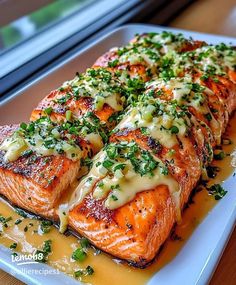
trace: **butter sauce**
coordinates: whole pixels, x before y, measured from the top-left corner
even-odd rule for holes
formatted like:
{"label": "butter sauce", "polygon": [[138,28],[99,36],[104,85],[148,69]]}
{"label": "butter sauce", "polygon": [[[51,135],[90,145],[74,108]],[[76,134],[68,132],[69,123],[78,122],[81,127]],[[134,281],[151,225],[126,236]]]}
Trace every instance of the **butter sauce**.
{"label": "butter sauce", "polygon": [[[40,248],[45,240],[52,239],[52,248],[53,252],[49,256],[48,264],[53,267],[73,276],[75,270],[81,268],[85,268],[88,264],[94,268],[95,272],[92,276],[83,277],[83,281],[96,285],[102,285],[111,284],[111,279],[113,285],[128,284],[132,284],[143,285],[150,279],[152,275],[172,260],[176,256],[183,246],[185,242],[191,235],[195,229],[217,202],[208,193],[205,189],[196,193],[193,198],[193,203],[183,212],[181,224],[176,226],[174,239],[169,238],[153,264],[145,269],[139,269],[133,268],[125,264],[121,264],[113,261],[111,257],[103,253],[94,257],[94,250],[90,249],[88,253],[88,258],[83,262],[79,263],[71,260],[71,253],[79,246],[78,239],[72,236],[67,236],[60,234],[53,226],[49,233],[43,234],[34,233],[38,228],[40,223],[39,221],[26,218],[18,225],[14,225],[14,221],[20,218],[8,204],[1,199],[0,202],[0,214],[6,217],[12,216],[12,221],[9,222],[9,227],[4,229],[4,231],[0,236],[0,243],[8,247],[14,242],[18,243],[16,251],[22,253],[33,253],[36,249]],[[211,184],[220,183],[229,177],[233,173],[234,169],[231,165],[232,156],[226,156],[222,161],[214,161],[212,165],[217,166],[221,169],[216,178],[211,180]],[[223,150],[228,154],[233,153],[236,148],[236,114],[231,120],[225,136],[232,140],[232,144],[223,146]],[[33,222],[33,226],[29,228],[27,232],[24,232],[24,227]]]}

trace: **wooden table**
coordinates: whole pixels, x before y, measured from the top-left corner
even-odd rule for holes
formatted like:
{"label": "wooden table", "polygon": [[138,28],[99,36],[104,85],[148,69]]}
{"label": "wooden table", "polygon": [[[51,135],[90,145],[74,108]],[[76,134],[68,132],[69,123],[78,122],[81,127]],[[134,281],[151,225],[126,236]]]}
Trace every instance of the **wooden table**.
{"label": "wooden table", "polygon": [[192,4],[175,18],[169,25],[173,27],[191,30],[205,33],[209,33],[226,35],[236,37],[236,0],[224,0],[226,1],[218,0],[201,0],[195,2]]}
{"label": "wooden table", "polygon": [[[169,24],[173,27],[208,33],[212,33],[232,36],[236,36],[236,0],[227,0],[223,1],[217,0],[202,0],[194,3],[185,10]],[[209,285],[236,285],[236,229],[235,229],[226,248],[215,272]],[[9,285],[22,285],[23,283],[4,272],[0,270],[0,284]]]}

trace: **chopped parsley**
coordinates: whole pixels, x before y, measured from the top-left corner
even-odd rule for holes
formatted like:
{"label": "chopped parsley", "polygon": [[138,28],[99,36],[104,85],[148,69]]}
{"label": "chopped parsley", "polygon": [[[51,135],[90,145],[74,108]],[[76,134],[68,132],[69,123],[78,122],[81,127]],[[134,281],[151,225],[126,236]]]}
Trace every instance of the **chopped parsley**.
{"label": "chopped parsley", "polygon": [[9,224],[8,226],[8,221],[9,223],[12,219],[12,217],[11,216],[6,218],[7,217],[5,217],[1,215],[0,216],[0,223],[6,228],[8,228]]}
{"label": "chopped parsley", "polygon": [[116,59],[113,61],[108,62],[108,66],[111,67],[116,67],[118,65],[119,61],[120,60]]}
{"label": "chopped parsley", "polygon": [[16,249],[17,247],[17,243],[16,242],[12,243],[9,247],[11,249]]}
{"label": "chopped parsley", "polygon": [[[147,175],[153,176],[153,171],[158,167],[159,163],[155,160],[153,156],[149,151],[141,149],[135,142],[126,143],[120,142],[122,143],[116,144],[112,143],[106,146],[105,149],[107,156],[102,165],[109,170],[113,172],[120,170],[124,170],[128,161],[130,162],[135,172],[142,176]],[[120,160],[124,160],[127,162],[120,162]]]}
{"label": "chopped parsley", "polygon": [[45,108],[44,111],[47,115],[51,115],[51,114],[53,110],[53,108],[51,107],[47,107],[49,108]]}
{"label": "chopped parsley", "polygon": [[80,269],[74,272],[74,276],[77,278],[79,278],[83,276],[92,275],[94,273],[94,269],[89,265],[84,269]]}
{"label": "chopped parsley", "polygon": [[22,221],[22,219],[18,219],[15,221],[15,225],[17,225],[21,223]]}
{"label": "chopped parsley", "polygon": [[80,240],[80,244],[83,249],[87,249],[90,245],[89,240],[86,238],[82,237]]}
{"label": "chopped parsley", "polygon": [[226,195],[227,191],[219,184],[215,184],[210,187],[208,188],[207,189],[209,193],[210,194],[214,196],[215,200],[219,200],[223,198]]}
{"label": "chopped parsley", "polygon": [[40,229],[43,234],[49,233],[51,229],[51,227],[53,223],[51,221],[47,220],[43,221],[42,221],[40,225]]}
{"label": "chopped parsley", "polygon": [[209,121],[213,120],[212,119],[212,115],[210,113],[206,113],[208,114],[205,114],[205,118]]}
{"label": "chopped parsley", "polygon": [[49,255],[52,251],[52,242],[51,240],[48,240],[44,241],[44,242],[41,250],[36,250],[35,255],[37,256],[35,257],[39,257],[34,261],[42,262],[43,263],[47,262],[48,257]]}
{"label": "chopped parsley", "polygon": [[172,134],[176,134],[179,133],[179,128],[176,126],[172,126],[170,129],[170,130]]}

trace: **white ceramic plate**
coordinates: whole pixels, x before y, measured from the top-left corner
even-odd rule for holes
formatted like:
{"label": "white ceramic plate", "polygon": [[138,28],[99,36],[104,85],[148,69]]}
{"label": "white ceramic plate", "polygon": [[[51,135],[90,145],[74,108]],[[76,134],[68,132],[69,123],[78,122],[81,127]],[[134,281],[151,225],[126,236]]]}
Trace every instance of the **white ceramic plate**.
{"label": "white ceramic plate", "polygon": [[[192,234],[176,257],[159,271],[149,280],[148,285],[180,285],[207,284],[214,270],[227,242],[236,220],[236,179],[232,176],[225,181],[223,186],[228,190],[227,195],[210,212]],[[209,43],[215,44],[221,42],[236,44],[236,39],[217,35],[213,35],[149,25],[128,25],[117,29],[96,41],[82,51],[79,51],[56,67],[45,74],[12,96],[0,102],[0,124],[17,123],[23,121],[27,121],[32,110],[40,100],[49,92],[60,85],[64,81],[73,78],[76,71],[84,71],[87,67],[91,66],[96,59],[110,48],[116,46],[120,46],[128,42],[136,33],[153,32],[159,32],[167,30],[179,33],[180,32],[187,36],[191,36],[195,39],[204,40]],[[26,275],[21,273],[16,265],[11,262],[10,253],[9,249],[0,246],[0,268],[12,274],[17,274],[17,278],[29,284],[78,284],[80,283],[62,273],[54,275]],[[48,266],[43,264],[34,264],[32,265],[27,265],[27,269],[42,268],[48,268]]]}

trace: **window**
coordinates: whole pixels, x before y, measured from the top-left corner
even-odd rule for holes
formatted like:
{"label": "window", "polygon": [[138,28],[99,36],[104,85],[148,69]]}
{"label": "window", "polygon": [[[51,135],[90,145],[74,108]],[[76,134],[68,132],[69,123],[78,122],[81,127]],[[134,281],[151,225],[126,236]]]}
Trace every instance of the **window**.
{"label": "window", "polygon": [[162,0],[39,0],[35,1],[29,0],[5,0],[0,2],[0,100],[8,96],[29,82],[35,79],[38,75],[43,73],[57,64],[64,58],[68,57],[70,54],[84,46],[90,41],[111,29],[123,24],[133,22],[150,22],[153,16],[158,19],[157,23],[162,24],[184,6],[193,0],[172,0],[168,1]]}
{"label": "window", "polygon": [[0,28],[0,58],[0,77],[4,76],[13,70],[45,51],[49,49],[70,36],[88,26],[114,9],[118,6],[125,2],[125,0],[115,0],[117,1],[103,0],[98,1],[94,0],[57,0],[37,10],[16,19],[4,26]]}

